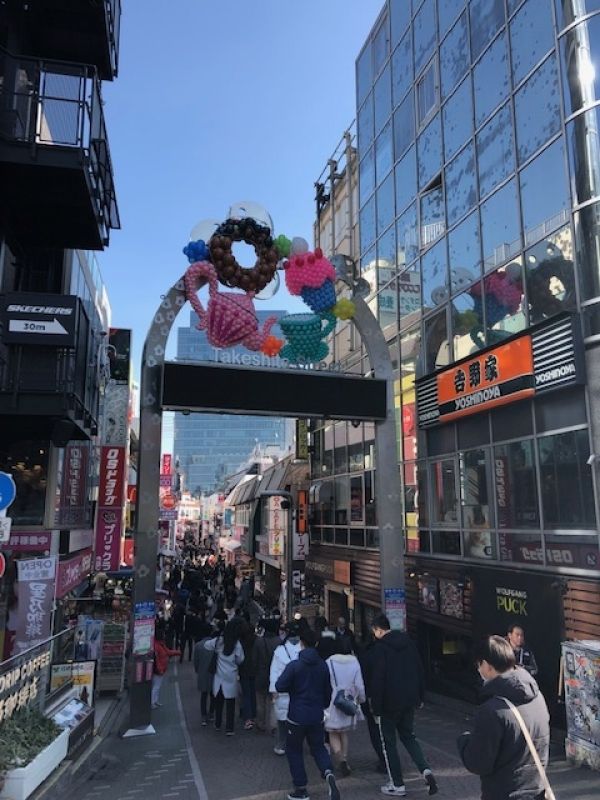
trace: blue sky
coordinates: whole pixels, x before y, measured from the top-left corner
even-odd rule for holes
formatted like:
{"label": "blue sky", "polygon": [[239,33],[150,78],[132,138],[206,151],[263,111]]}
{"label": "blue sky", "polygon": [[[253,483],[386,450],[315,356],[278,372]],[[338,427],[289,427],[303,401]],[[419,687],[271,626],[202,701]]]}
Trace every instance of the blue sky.
{"label": "blue sky", "polygon": [[[187,262],[181,251],[194,224],[204,218],[224,219],[229,205],[240,200],[253,200],[265,206],[273,218],[277,234],[305,236],[311,242],[315,210],[313,185],[355,113],[354,63],[360,49],[383,4],[383,0],[169,0],[123,0],[119,77],[113,84],[104,84],[105,109],[123,230],[112,232],[110,248],[99,256],[113,311],[113,325],[134,329],[134,373],[138,377],[142,343],[161,296],[183,273]],[[261,308],[286,306],[284,289],[270,301],[259,304]],[[181,325],[188,321],[187,309],[178,317]]]}

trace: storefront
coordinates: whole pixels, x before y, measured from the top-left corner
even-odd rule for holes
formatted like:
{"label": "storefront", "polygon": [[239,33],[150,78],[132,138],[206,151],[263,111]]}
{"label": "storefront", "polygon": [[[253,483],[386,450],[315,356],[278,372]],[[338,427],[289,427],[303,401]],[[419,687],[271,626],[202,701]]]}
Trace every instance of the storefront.
{"label": "storefront", "polygon": [[345,617],[353,629],[357,630],[357,597],[364,597],[361,592],[362,584],[357,584],[357,563],[351,560],[352,555],[349,551],[339,552],[324,552],[324,548],[314,547],[305,562],[307,599],[319,606],[323,614],[329,621],[331,625],[336,625],[339,617]]}

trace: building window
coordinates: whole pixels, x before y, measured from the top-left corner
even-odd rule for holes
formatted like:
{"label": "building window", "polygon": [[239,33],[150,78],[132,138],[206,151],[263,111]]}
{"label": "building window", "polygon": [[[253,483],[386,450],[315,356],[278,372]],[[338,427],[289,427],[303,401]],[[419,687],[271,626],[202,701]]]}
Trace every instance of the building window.
{"label": "building window", "polygon": [[442,38],[456,18],[459,12],[461,11],[465,4],[464,0],[438,0],[438,15],[440,32],[440,36]]}
{"label": "building window", "polygon": [[541,477],[542,502],[545,527],[562,528],[595,527],[594,495],[590,468],[587,463],[590,454],[587,428],[584,429],[540,438],[538,442]]}
{"label": "building window", "polygon": [[501,35],[492,45],[475,68],[473,73],[476,120],[476,126],[479,126],[508,95],[510,84],[506,40],[506,35]]}
{"label": "building window", "polygon": [[413,201],[417,193],[416,156],[416,151],[415,147],[411,147],[404,156],[400,162],[396,165],[395,172],[396,207],[398,211],[402,211],[409,203]]}
{"label": "building window", "polygon": [[499,557],[501,561],[538,565],[544,565],[544,552],[540,533],[527,534],[499,532]]}
{"label": "building window", "polygon": [[454,359],[458,360],[471,354],[474,350],[484,347],[486,343],[483,310],[483,305],[481,301],[481,281],[472,286],[470,290],[461,294],[454,298],[451,308],[452,314],[452,326]]}
{"label": "building window", "polygon": [[499,529],[539,528],[538,496],[533,444],[533,440],[525,440],[496,446],[494,450],[494,479],[497,513],[497,524]]}
{"label": "building window", "polygon": [[517,152],[519,165],[524,162],[560,130],[560,101],[558,71],[554,54],[543,63],[515,95],[515,107],[517,138]]}
{"label": "building window", "polygon": [[359,155],[362,156],[371,145],[374,139],[374,120],[373,97],[370,93],[367,99],[359,110],[357,118],[357,128]]}
{"label": "building window", "polygon": [[429,250],[421,259],[423,302],[425,308],[433,308],[446,302],[449,296],[448,283],[448,278],[445,241],[441,241]]}
{"label": "building window", "polygon": [[520,228],[516,187],[514,179],[485,201],[481,207],[482,239],[484,263],[484,271],[488,271],[502,265],[511,259],[521,249]]}
{"label": "building window", "polygon": [[406,150],[412,143],[415,137],[414,111],[413,104],[413,93],[411,90],[406,97],[397,108],[394,114],[394,134],[395,156],[396,160],[401,157]]}
{"label": "building window", "polygon": [[491,506],[489,498],[489,479],[490,475],[488,453],[488,449],[475,449],[459,454],[461,495],[461,501],[463,516],[463,527],[473,530],[489,529],[491,525]]}
{"label": "building window", "polygon": [[361,252],[365,252],[374,244],[376,236],[376,220],[375,197],[373,196],[362,208],[360,212],[360,232]]}
{"label": "building window", "polygon": [[366,97],[372,85],[372,54],[370,41],[368,42],[364,49],[357,59],[356,66],[357,94],[358,104],[360,105]]}
{"label": "building window", "polygon": [[398,104],[413,83],[414,73],[413,68],[412,45],[411,32],[408,31],[392,56],[392,82],[393,100],[394,106]]}
{"label": "building window", "polygon": [[374,471],[368,471],[364,473],[365,499],[365,524],[368,526],[377,526],[375,490]]}
{"label": "building window", "polygon": [[380,235],[391,225],[395,217],[394,204],[394,175],[390,174],[386,180],[380,184],[377,190],[377,234]]}
{"label": "building window", "polygon": [[435,12],[435,0],[424,0],[423,4],[415,16],[413,29],[414,35],[414,45],[415,69],[417,73],[426,62],[430,56],[435,45],[436,37]]}
{"label": "building window", "polygon": [[527,325],[525,313],[523,272],[520,260],[515,260],[506,266],[500,268],[486,276],[483,281],[486,325],[486,338],[488,344],[495,344],[508,336],[525,329]]}
{"label": "building window", "polygon": [[359,168],[359,181],[360,187],[359,196],[359,200],[362,207],[374,191],[375,185],[375,170],[374,149],[370,148],[360,163]]}
{"label": "building window", "polygon": [[397,263],[398,267],[411,264],[418,255],[418,241],[417,228],[416,205],[414,202],[398,219],[396,224],[397,234]]}
{"label": "building window", "polygon": [[432,552],[438,554],[460,556],[461,552],[460,533],[457,531],[445,531],[435,530],[431,532],[432,544]]}
{"label": "building window", "polygon": [[576,297],[571,228],[569,224],[526,252],[525,260],[527,279],[527,289],[531,322],[536,323],[562,312],[576,309]]}
{"label": "building window", "polygon": [[[48,475],[48,466],[50,443],[46,440],[21,439],[0,445],[0,470],[5,472],[12,476],[16,486],[16,498],[10,507],[9,514],[15,526],[40,526],[44,524]],[[9,439],[5,433],[4,440]]]}
{"label": "building window", "polygon": [[388,65],[375,84],[374,91],[375,123],[375,135],[378,135],[389,118],[391,114],[392,104],[391,79],[390,67]]}
{"label": "building window", "polygon": [[442,97],[446,98],[468,71],[470,62],[468,44],[468,38],[466,18],[466,13],[463,13],[441,46],[440,51],[440,69]]}
{"label": "building window", "polygon": [[485,197],[514,171],[515,164],[512,119],[508,103],[487,123],[477,136],[477,154],[480,196]]}
{"label": "building window", "polygon": [[364,493],[362,476],[350,477],[350,519],[351,523],[359,523],[364,524]]}
{"label": "building window", "polygon": [[527,0],[512,20],[510,26],[510,32],[514,85],[518,84],[554,45],[554,34],[551,9],[551,0]]}
{"label": "building window", "polygon": [[431,463],[431,477],[433,522],[439,524],[458,524],[458,500],[456,488],[456,474],[454,461],[449,459]]}
{"label": "building window", "polygon": [[422,249],[426,248],[442,236],[446,228],[445,222],[444,193],[440,175],[439,184],[432,188],[421,196],[420,204],[421,208],[421,218],[420,241]]}
{"label": "building window", "polygon": [[600,297],[600,204],[596,203],[580,210],[575,216],[575,232],[577,259],[582,300],[594,299]]}
{"label": "building window", "polygon": [[[538,241],[565,223],[569,218],[570,202],[564,164],[564,150],[562,137],[545,150],[520,173],[522,208],[525,246]],[[569,232],[569,248],[572,250]]]}
{"label": "building window", "polygon": [[479,227],[479,217],[476,210],[455,228],[448,236],[451,294],[466,288],[480,277],[481,271],[481,247]]}
{"label": "building window", "polygon": [[446,309],[444,308],[434,315],[425,320],[424,329],[424,337],[425,351],[424,355],[427,372],[432,372],[442,367],[448,366],[451,362],[451,351],[448,330]]}
{"label": "building window", "polygon": [[477,193],[475,181],[475,167],[474,148],[471,142],[445,169],[445,179],[447,206],[447,217],[449,226],[461,219],[475,204],[477,200]]}
{"label": "building window", "polygon": [[383,66],[389,54],[389,36],[388,29],[389,27],[387,14],[382,20],[380,25],[373,37],[372,51],[373,55],[373,75],[375,78]]}
{"label": "building window", "polygon": [[436,66],[434,59],[417,82],[417,112],[418,128],[423,127],[429,119],[437,106],[437,89]]}
{"label": "building window", "polygon": [[494,37],[500,28],[504,23],[504,4],[503,0],[472,0],[469,7],[471,28],[471,44],[472,56],[474,60],[482,53],[486,46]]}
{"label": "building window", "polygon": [[555,0],[556,11],[556,15],[559,31],[579,18],[584,16],[600,8],[600,0],[586,0],[584,3],[579,0]]}
{"label": "building window", "polygon": [[446,161],[450,160],[455,153],[461,148],[472,135],[473,127],[473,99],[470,78],[467,78],[447,102],[443,108],[444,148]]}
{"label": "building window", "polygon": [[376,179],[378,184],[387,175],[392,168],[394,160],[393,149],[392,122],[390,120],[376,140],[375,145]]}
{"label": "building window", "polygon": [[[600,96],[600,76],[598,72],[598,60],[600,56],[600,17],[596,16],[589,19],[572,29],[561,40],[561,60],[565,108],[565,115],[569,116],[584,107],[595,103]],[[580,7],[585,8],[587,2]]]}

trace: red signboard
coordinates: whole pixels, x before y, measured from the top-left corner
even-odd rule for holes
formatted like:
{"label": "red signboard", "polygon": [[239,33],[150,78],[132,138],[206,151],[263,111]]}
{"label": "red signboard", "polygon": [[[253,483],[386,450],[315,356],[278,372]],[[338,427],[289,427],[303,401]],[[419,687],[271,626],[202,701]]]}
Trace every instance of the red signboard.
{"label": "red signboard", "polygon": [[123,561],[127,566],[132,567],[134,563],[134,539],[124,539],[123,557]]}
{"label": "red signboard", "polygon": [[166,475],[170,475],[172,471],[172,454],[163,454],[162,459],[162,463],[161,474]]}
{"label": "red signboard", "polygon": [[68,560],[59,562],[56,586],[56,595],[57,599],[64,597],[67,593],[79,585],[90,573],[92,566],[92,549],[88,548]]}
{"label": "red signboard", "polygon": [[122,528],[123,524],[123,510],[125,494],[125,473],[126,451],[124,447],[103,446],[101,450],[100,479],[96,533],[95,564],[96,570],[111,571],[118,569],[120,560]]}
{"label": "red signboard", "polygon": [[164,509],[169,510],[173,509],[176,504],[176,499],[174,495],[170,494],[165,494],[161,500],[161,505]]}
{"label": "red signboard", "polygon": [[124,480],[126,451],[124,447],[102,446],[101,451],[99,496],[98,501],[99,508],[115,508],[123,506],[125,486]]}

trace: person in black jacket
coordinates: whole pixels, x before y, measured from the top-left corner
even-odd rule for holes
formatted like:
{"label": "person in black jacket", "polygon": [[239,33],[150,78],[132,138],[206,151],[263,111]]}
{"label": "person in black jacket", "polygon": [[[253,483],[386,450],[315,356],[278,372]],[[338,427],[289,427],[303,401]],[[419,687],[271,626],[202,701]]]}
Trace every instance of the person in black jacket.
{"label": "person in black jacket", "polygon": [[372,712],[369,699],[371,695],[372,675],[372,666],[374,650],[376,642],[371,633],[363,642],[362,646],[357,649],[357,656],[360,664],[364,682],[367,700],[361,706],[368,728],[371,744],[378,758],[378,763],[376,768],[378,772],[387,773],[379,729]]}
{"label": "person in black jacket", "polygon": [[535,657],[532,650],[525,646],[525,636],[524,629],[519,624],[513,624],[508,628],[507,639],[511,646],[515,656],[516,664],[527,670],[533,677],[537,677],[538,669]]}
{"label": "person in black jacket", "polygon": [[401,765],[396,745],[396,733],[428,785],[430,796],[438,791],[437,783],[430,767],[414,734],[414,709],[422,707],[424,699],[424,671],[416,646],[406,633],[390,629],[389,619],[382,613],[372,621],[372,631],[378,641],[374,649],[370,671],[370,697],[372,709],[379,728],[389,780],[388,784],[381,787],[382,794],[389,796],[404,796],[406,792],[403,780]]}
{"label": "person in black jacket", "polygon": [[485,639],[478,649],[476,662],[484,684],[482,691],[483,703],[476,712],[473,732],[461,734],[458,741],[459,752],[466,769],[481,777],[481,800],[543,800],[545,793],[543,784],[516,717],[504,698],[506,698],[517,707],[527,727],[542,764],[547,766],[550,740],[549,715],[546,704],[534,678],[524,669],[515,665],[515,657],[510,643],[500,636],[490,636]]}
{"label": "person in black jacket", "polygon": [[310,751],[328,786],[330,800],[340,800],[340,794],[335,780],[331,758],[325,746],[323,718],[325,709],[330,706],[332,691],[329,669],[315,650],[316,639],[315,634],[309,629],[304,629],[300,635],[301,649],[298,659],[291,661],[286,667],[276,682],[277,693],[287,693],[290,697],[286,746],[286,753],[294,787],[293,791],[288,794],[288,800],[309,800],[307,789],[307,778],[303,755],[304,739],[308,741]]}

